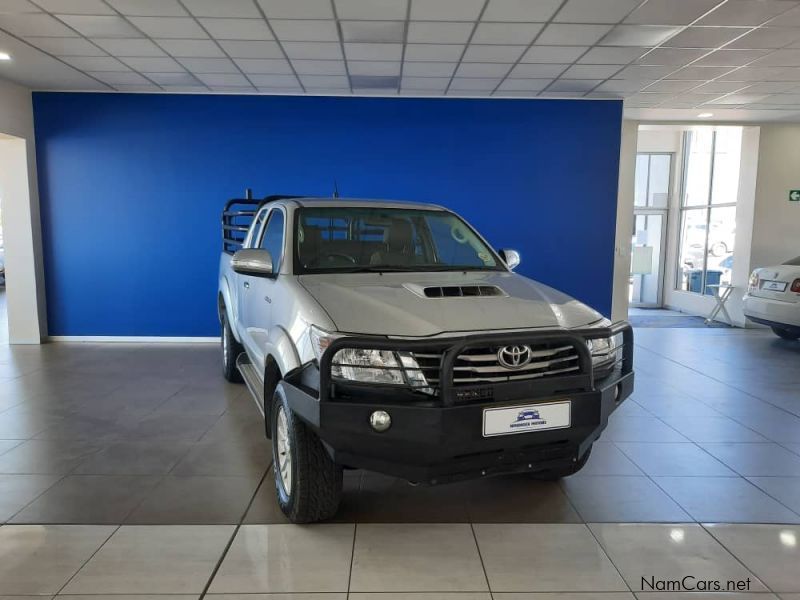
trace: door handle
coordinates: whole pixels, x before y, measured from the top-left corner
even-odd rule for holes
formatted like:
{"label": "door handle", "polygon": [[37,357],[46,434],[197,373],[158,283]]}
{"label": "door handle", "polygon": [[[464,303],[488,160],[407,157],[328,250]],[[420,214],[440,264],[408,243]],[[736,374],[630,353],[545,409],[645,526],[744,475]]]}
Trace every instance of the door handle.
{"label": "door handle", "polygon": [[243,285],[245,289],[249,289],[250,287],[250,286],[249,282],[245,281],[243,284]]}

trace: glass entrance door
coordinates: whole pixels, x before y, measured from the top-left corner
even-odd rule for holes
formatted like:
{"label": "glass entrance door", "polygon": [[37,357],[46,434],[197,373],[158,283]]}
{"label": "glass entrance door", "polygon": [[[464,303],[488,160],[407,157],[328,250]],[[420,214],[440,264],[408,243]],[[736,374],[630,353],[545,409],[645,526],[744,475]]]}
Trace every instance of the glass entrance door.
{"label": "glass entrance door", "polygon": [[634,224],[631,245],[631,265],[629,301],[632,306],[647,307],[660,307],[662,303],[662,287],[664,272],[666,230],[672,175],[672,155],[660,153],[639,153],[637,157],[635,180]]}

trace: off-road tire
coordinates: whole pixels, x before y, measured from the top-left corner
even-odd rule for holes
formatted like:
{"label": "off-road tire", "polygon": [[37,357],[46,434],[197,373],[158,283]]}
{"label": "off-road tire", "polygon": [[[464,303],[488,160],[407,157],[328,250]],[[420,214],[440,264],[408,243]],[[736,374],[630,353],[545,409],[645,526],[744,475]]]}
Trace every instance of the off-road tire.
{"label": "off-road tire", "polygon": [[580,459],[568,466],[556,469],[551,469],[537,472],[533,474],[534,479],[546,481],[555,481],[574,474],[580,471],[586,465],[591,453],[592,447],[590,446]]}
{"label": "off-road tire", "polygon": [[793,341],[800,339],[800,334],[782,328],[776,327],[771,327],[772,331],[779,337],[784,340]]}
{"label": "off-road tire", "polygon": [[243,378],[236,365],[237,358],[244,350],[243,346],[236,340],[227,319],[227,315],[224,312],[221,318],[221,344],[223,368],[223,374],[226,380],[235,383],[243,383]]}
{"label": "off-road tire", "polygon": [[[308,523],[326,520],[335,515],[341,500],[343,481],[343,469],[333,462],[318,436],[297,416],[291,410],[280,385],[276,390],[273,399],[270,423],[273,454],[273,469],[277,500],[282,511],[292,523]],[[280,471],[278,429],[281,410],[285,414],[291,458],[291,483],[289,492],[285,491]]]}

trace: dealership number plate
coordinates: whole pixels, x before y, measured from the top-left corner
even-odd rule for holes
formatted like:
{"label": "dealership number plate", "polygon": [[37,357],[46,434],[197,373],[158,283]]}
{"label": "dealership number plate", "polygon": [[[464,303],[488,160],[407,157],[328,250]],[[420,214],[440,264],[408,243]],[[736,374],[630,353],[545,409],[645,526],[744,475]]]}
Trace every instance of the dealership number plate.
{"label": "dealership number plate", "polygon": [[783,292],[786,290],[787,284],[786,282],[772,281],[766,280],[761,282],[761,289],[770,291]]}
{"label": "dealership number plate", "polygon": [[569,400],[501,408],[488,408],[483,411],[483,436],[486,437],[524,433],[547,430],[566,428],[571,426],[571,404]]}

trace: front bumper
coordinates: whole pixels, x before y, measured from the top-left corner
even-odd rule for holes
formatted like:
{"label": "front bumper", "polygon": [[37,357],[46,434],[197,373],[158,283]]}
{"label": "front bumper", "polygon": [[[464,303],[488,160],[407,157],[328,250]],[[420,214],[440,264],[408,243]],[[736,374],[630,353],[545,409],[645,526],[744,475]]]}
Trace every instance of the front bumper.
{"label": "front bumper", "polygon": [[[592,331],[598,337],[624,333],[623,361],[610,375],[599,381],[593,381],[590,356],[580,332],[566,332],[581,344],[581,375],[491,385],[491,398],[464,400],[463,389],[448,385],[448,352],[443,360],[441,394],[433,401],[399,401],[391,395],[377,394],[373,397],[332,397],[336,390],[330,379],[330,358],[338,347],[362,343],[353,337],[337,340],[323,358],[318,374],[320,385],[318,393],[314,393],[315,365],[309,364],[280,383],[293,410],[317,432],[338,464],[375,471],[421,483],[431,484],[522,471],[537,471],[567,466],[580,458],[603,431],[610,415],[633,391],[634,379],[632,368],[632,331],[628,324]],[[571,401],[570,428],[537,431],[521,434],[483,437],[483,409],[535,404],[567,399]],[[392,417],[392,426],[383,433],[375,432],[369,424],[369,417],[374,410],[386,410]],[[476,336],[459,340],[454,347],[455,354],[468,345],[497,341],[498,336]],[[503,343],[514,343],[519,336],[501,336]],[[563,340],[564,331],[532,335],[536,337],[560,335]],[[375,347],[376,340],[368,340],[360,347]]]}

